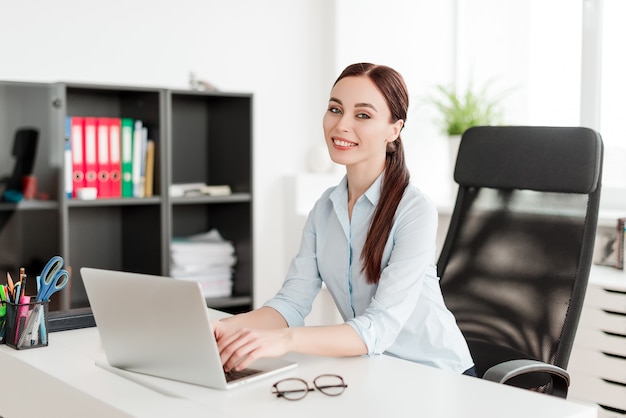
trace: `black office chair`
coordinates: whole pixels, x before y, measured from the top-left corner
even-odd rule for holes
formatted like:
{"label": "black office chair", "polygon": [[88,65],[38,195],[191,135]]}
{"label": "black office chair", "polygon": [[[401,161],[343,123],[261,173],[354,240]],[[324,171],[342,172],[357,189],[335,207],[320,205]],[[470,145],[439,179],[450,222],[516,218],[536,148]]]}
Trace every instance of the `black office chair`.
{"label": "black office chair", "polygon": [[454,210],[438,262],[438,271],[446,304],[453,313],[468,342],[479,377],[565,398],[569,387],[569,375],[566,370],[580,316],[592,259],[600,197],[603,149],[601,135],[588,128],[506,126],[470,128],[463,134],[457,157],[454,178],[459,186]]}

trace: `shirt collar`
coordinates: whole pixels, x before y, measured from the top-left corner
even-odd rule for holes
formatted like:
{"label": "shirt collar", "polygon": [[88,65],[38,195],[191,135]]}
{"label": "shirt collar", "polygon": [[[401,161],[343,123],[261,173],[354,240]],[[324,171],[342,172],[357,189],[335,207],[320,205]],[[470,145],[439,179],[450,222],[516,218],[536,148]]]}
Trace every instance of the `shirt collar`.
{"label": "shirt collar", "polygon": [[[345,175],[330,196],[330,198],[335,206],[336,207],[347,207],[348,189],[347,175]],[[381,194],[381,187],[384,176],[384,170],[366,191],[363,196],[374,206],[378,204]]]}
{"label": "shirt collar", "polygon": [[378,203],[380,199],[381,193],[381,187],[384,176],[384,170],[377,178],[364,194],[364,195],[371,203],[375,207]]}

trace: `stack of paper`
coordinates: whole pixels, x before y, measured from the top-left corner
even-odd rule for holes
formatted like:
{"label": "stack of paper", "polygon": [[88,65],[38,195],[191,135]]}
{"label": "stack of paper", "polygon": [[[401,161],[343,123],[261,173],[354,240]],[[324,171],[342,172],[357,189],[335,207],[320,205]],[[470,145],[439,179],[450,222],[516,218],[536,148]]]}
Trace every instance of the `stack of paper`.
{"label": "stack of paper", "polygon": [[232,274],[236,259],[234,248],[231,242],[224,240],[216,229],[208,232],[183,238],[175,238],[171,244],[171,263],[170,276],[175,279],[196,281],[201,284],[205,297],[229,297],[232,292]]}

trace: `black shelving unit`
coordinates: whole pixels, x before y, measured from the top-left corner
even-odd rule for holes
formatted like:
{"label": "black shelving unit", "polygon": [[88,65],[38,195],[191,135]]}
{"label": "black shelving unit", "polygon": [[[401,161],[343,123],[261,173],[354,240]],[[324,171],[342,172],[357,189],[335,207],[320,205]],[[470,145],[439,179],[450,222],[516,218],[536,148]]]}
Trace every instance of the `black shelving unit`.
{"label": "black shelving unit", "polygon": [[[212,93],[149,87],[98,85],[70,83],[0,82],[0,175],[8,176],[14,163],[11,152],[15,131],[23,126],[33,127],[40,132],[34,171],[41,194],[37,200],[24,200],[18,203],[0,203],[0,266],[7,271],[17,271],[21,266],[38,273],[47,259],[56,254],[63,256],[72,274],[71,286],[56,295],[51,304],[51,311],[79,312],[82,319],[88,303],[79,269],[83,266],[167,276],[170,270],[170,243],[173,238],[205,232],[214,228],[235,246],[237,261],[233,277],[233,297],[206,299],[209,306],[238,313],[252,307],[253,276],[252,221],[252,95],[239,93]],[[142,120],[156,146],[153,196],[145,198],[117,198],[86,201],[66,198],[64,191],[64,123],[66,116],[125,117]],[[230,186],[233,193],[227,196],[173,197],[169,196],[169,185],[179,183],[201,183]]]}

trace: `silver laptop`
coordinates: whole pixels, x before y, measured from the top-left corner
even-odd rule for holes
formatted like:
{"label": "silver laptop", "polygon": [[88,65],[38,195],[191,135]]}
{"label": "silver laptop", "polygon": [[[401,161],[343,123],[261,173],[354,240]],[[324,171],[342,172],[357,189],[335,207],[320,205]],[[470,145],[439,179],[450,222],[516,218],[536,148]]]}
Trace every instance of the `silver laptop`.
{"label": "silver laptop", "polygon": [[81,267],[81,274],[109,366],[119,369],[219,389],[227,389],[293,368],[297,363],[283,359],[262,359],[255,362],[244,373],[226,374],[223,369],[210,320],[210,315],[200,286],[197,282],[177,280],[166,277]]}

